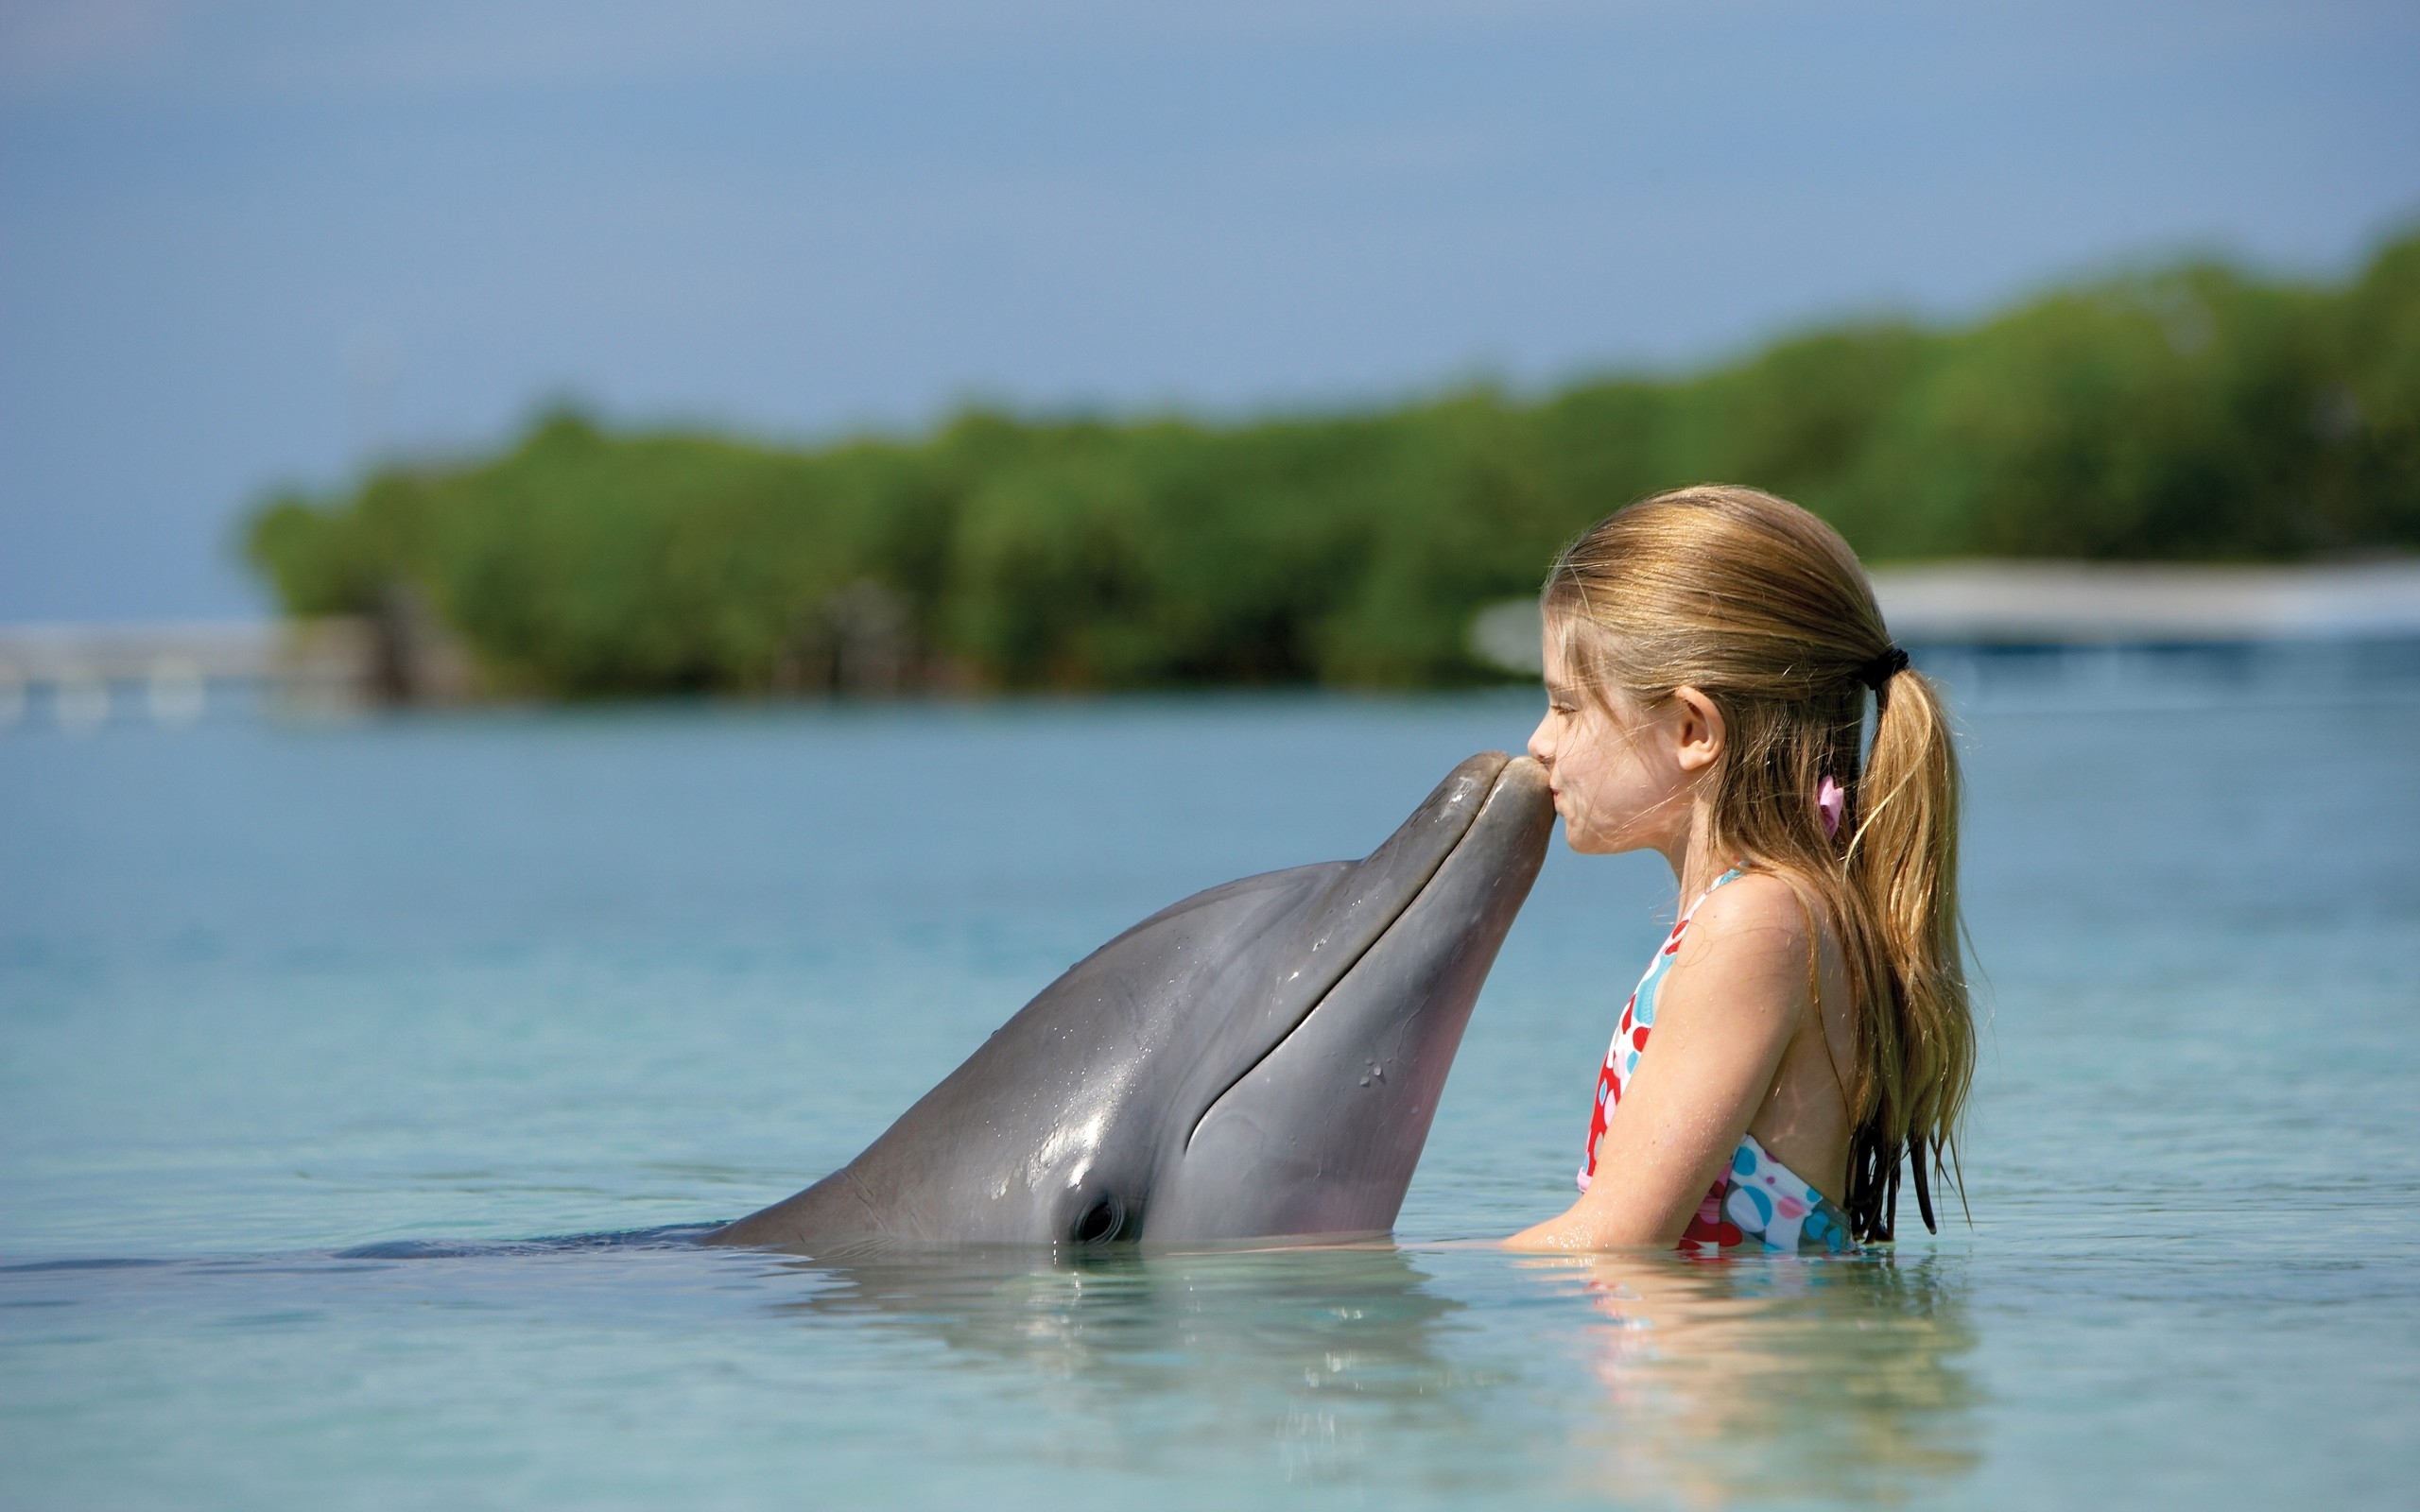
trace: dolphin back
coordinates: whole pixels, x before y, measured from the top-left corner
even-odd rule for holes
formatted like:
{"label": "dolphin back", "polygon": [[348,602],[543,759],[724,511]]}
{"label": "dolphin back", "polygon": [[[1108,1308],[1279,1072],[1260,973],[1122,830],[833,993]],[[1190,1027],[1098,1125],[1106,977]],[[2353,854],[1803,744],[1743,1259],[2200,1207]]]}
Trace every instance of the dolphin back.
{"label": "dolphin back", "polygon": [[[1074,1238],[1105,1192],[1131,1193],[1144,1185],[1169,1083],[1189,1072],[1177,1040],[1206,1039],[1193,1010],[1249,992],[1267,972],[1265,941],[1353,864],[1326,863],[1247,877],[1190,896],[1132,926],[1072,967],[1022,1008],[847,1165],[792,1197],[716,1232],[714,1242],[737,1244],[1048,1243]],[[1083,1234],[1084,1243],[1137,1237],[1144,1205],[1130,1196],[1113,1196],[1108,1231]]]}

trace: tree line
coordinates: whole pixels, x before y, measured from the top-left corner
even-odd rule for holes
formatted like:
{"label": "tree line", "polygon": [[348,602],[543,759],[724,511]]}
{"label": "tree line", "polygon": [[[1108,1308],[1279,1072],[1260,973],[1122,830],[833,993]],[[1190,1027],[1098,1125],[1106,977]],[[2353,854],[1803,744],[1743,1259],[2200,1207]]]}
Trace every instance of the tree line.
{"label": "tree line", "polygon": [[501,455],[384,466],[339,494],[272,496],[249,518],[248,552],[290,614],[434,617],[468,647],[493,688],[563,697],[956,686],[1081,689],[1242,682],[1409,687],[1486,678],[1465,637],[1478,605],[1532,591],[1558,547],[1593,520],[1645,492],[1703,479],[1751,483],[1792,497],[1833,522],[1870,562],[1971,557],[2276,560],[2420,550],[2420,234],[2394,241],[2341,285],[2286,283],[2204,261],[2061,288],[1960,329],[1880,319],[1815,329],[1695,375],[1605,377],[1533,397],[1477,387],[1392,408],[1214,422],[1180,416],[1042,418],[971,408],[918,437],[862,437],[800,449],[688,431],[608,432],[574,412],[546,415]]}

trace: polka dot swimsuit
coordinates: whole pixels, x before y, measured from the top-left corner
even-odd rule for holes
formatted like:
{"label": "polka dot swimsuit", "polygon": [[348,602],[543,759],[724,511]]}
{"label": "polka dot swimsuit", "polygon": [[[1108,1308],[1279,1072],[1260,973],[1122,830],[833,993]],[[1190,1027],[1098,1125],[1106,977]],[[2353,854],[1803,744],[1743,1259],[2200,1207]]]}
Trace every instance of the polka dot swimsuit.
{"label": "polka dot swimsuit", "polygon": [[[1832,1202],[1770,1155],[1752,1135],[1743,1135],[1727,1171],[1703,1200],[1682,1236],[1680,1248],[1701,1254],[1743,1247],[1775,1251],[1838,1254],[1855,1250],[1844,1213]],[[1626,1005],[1599,1078],[1583,1164],[1576,1178],[1581,1191],[1587,1191],[1595,1175],[1597,1154],[1610,1121],[1648,1045],[1654,1022],[1658,990],[1680,949],[1696,904],[1676,922]],[[1745,874],[1736,868],[1717,879],[1704,895]]]}

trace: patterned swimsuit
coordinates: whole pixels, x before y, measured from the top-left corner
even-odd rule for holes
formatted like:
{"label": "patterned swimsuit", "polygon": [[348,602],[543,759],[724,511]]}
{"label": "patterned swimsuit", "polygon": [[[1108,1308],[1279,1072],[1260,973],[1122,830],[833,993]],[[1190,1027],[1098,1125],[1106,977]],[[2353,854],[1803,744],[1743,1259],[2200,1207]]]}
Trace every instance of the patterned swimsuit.
{"label": "patterned swimsuit", "polygon": [[[1845,1215],[1837,1206],[1776,1160],[1751,1135],[1744,1134],[1727,1171],[1701,1204],[1679,1242],[1683,1251],[1704,1255],[1752,1246],[1767,1251],[1840,1254],[1855,1251]],[[1721,875],[1676,923],[1627,1003],[1599,1075],[1583,1165],[1576,1177],[1581,1191],[1587,1191],[1595,1174],[1598,1150],[1613,1113],[1635,1072],[1650,1039],[1659,988],[1678,952],[1694,911],[1714,890],[1745,874],[1737,868]]]}

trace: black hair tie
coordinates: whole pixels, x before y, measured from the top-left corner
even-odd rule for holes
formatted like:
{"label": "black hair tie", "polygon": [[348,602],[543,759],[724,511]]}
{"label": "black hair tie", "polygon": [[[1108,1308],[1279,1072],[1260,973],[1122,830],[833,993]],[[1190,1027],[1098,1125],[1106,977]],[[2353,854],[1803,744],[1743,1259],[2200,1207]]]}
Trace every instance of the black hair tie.
{"label": "black hair tie", "polygon": [[1910,665],[1909,653],[1893,644],[1883,653],[1864,663],[1857,671],[1858,680],[1877,694],[1883,692],[1891,679]]}

